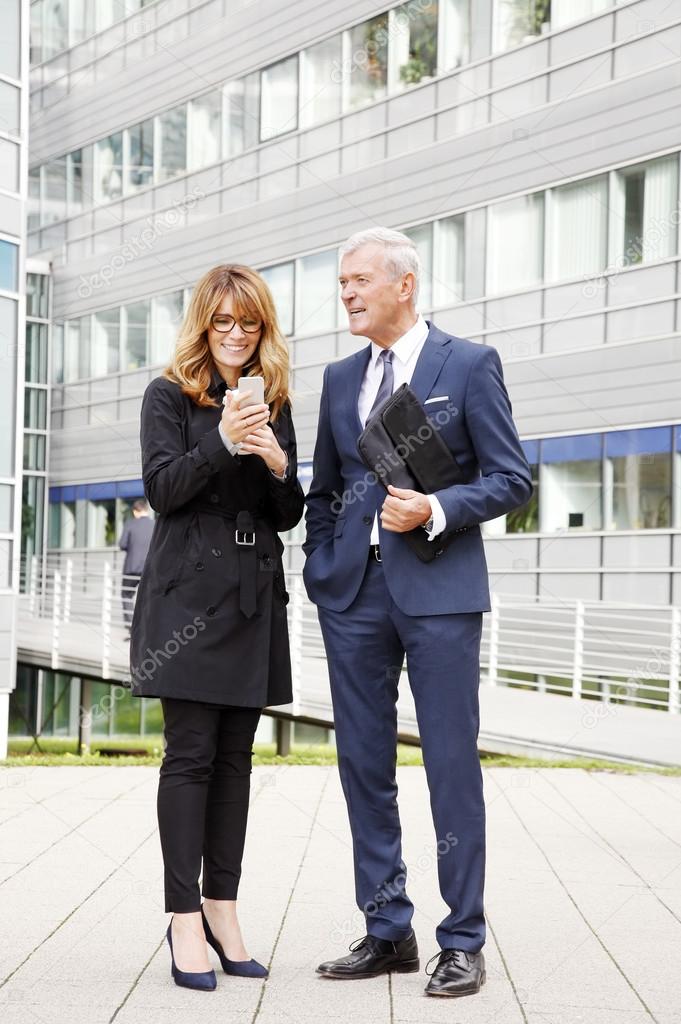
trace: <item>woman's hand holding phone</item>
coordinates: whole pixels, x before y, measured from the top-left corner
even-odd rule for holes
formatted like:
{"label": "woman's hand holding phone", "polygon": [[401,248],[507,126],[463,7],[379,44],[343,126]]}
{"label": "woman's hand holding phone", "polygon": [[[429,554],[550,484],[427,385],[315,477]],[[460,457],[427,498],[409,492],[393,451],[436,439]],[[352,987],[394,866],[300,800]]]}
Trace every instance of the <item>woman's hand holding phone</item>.
{"label": "woman's hand holding phone", "polygon": [[241,408],[242,403],[248,399],[248,393],[234,393],[227,390],[224,400],[224,407],[221,420],[223,430],[233,443],[242,443],[249,434],[266,426],[269,417],[269,408],[267,404],[251,405]]}

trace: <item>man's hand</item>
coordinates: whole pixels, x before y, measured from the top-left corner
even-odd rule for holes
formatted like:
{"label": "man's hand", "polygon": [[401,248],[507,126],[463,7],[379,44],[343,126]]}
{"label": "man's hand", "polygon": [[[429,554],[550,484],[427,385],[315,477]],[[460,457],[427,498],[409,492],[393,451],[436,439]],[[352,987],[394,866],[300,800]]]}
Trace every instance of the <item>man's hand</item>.
{"label": "man's hand", "polygon": [[400,533],[409,531],[428,522],[432,514],[430,502],[427,496],[417,491],[399,488],[389,485],[389,494],[384,502],[380,516],[382,525],[387,530]]}

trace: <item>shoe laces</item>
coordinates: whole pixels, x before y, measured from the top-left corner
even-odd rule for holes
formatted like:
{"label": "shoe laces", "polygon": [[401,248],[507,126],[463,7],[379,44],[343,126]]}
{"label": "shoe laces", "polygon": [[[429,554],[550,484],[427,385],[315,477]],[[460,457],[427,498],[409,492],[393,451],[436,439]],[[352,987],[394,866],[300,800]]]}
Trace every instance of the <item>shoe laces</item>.
{"label": "shoe laces", "polygon": [[[450,949],[446,948],[441,950],[430,959],[426,965],[425,972],[428,976],[432,976],[440,965],[450,960],[454,960],[457,966],[468,971],[469,963],[465,951],[457,949]],[[434,961],[439,961],[431,972],[428,968]]]}

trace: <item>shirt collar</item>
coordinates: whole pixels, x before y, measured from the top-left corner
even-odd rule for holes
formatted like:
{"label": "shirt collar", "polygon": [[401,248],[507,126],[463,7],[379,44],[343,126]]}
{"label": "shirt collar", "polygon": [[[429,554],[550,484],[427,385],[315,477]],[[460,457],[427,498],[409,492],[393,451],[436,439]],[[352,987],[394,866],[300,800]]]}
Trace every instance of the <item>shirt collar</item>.
{"label": "shirt collar", "polygon": [[[403,364],[408,363],[416,348],[425,341],[429,332],[429,326],[420,313],[414,325],[390,347],[394,354]],[[384,348],[371,341],[372,354],[371,358],[374,368]]]}

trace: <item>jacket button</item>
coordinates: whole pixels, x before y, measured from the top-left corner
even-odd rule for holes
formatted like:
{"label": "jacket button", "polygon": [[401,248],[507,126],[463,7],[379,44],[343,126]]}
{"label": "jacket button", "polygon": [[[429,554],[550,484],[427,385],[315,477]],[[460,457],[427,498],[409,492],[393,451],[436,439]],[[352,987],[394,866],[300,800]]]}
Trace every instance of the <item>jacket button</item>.
{"label": "jacket button", "polygon": [[195,567],[196,571],[200,571],[204,569],[204,563],[200,561],[196,563]]}
{"label": "jacket button", "polygon": [[220,548],[212,548],[211,551],[212,555],[216,557],[220,557],[222,553]]}
{"label": "jacket button", "polygon": [[372,519],[370,515],[365,515],[362,520],[365,525],[369,525],[372,523]]}
{"label": "jacket button", "polygon": [[214,606],[208,606],[206,609],[206,614],[209,616],[214,616],[216,610]]}
{"label": "jacket button", "polygon": [[211,493],[210,495],[210,499],[211,503],[216,504],[220,501],[219,496],[217,493]]}

